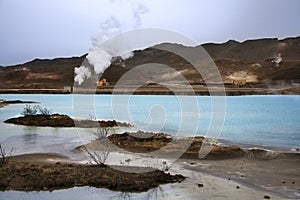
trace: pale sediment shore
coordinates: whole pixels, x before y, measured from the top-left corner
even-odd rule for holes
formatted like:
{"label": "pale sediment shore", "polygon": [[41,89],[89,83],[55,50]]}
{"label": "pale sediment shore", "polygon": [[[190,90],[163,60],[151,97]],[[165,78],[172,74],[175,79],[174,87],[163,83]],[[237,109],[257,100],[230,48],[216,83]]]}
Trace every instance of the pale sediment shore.
{"label": "pale sediment shore", "polygon": [[[257,199],[269,198],[284,198],[297,199],[300,195],[300,152],[285,152],[254,148],[255,149],[244,149],[237,146],[214,146],[205,158],[199,159],[197,156],[204,138],[199,136],[193,140],[189,149],[182,155],[180,159],[173,163],[170,172],[174,167],[176,172],[188,171],[185,173],[192,173],[194,177],[189,181],[194,181],[195,177],[207,175],[219,178],[219,182],[226,181],[227,186],[234,187],[235,190],[233,194],[226,193],[227,197],[230,199],[239,197],[237,194],[243,195],[241,188],[246,188],[253,192],[265,193]],[[114,144],[129,152],[141,153],[147,156],[147,153],[151,158],[151,152],[163,147],[170,139],[169,135],[163,134],[155,134],[148,138],[142,137],[138,139],[125,133],[123,134],[113,135],[109,136],[110,141]],[[183,139],[176,142],[169,148],[167,148],[168,153],[178,150],[180,143],[188,141]],[[96,140],[85,146],[90,149],[98,149],[101,142]],[[145,137],[145,132],[139,132],[132,135],[136,136],[142,133]],[[162,158],[168,160],[168,154],[162,155]],[[200,179],[200,187],[207,184],[211,186],[210,183],[203,184]],[[250,199],[250,194],[242,199]],[[196,194],[199,190],[194,187],[194,191]],[[134,162],[132,158],[128,162]],[[75,149],[80,151],[81,147]]]}
{"label": "pale sediment shore", "polygon": [[273,159],[264,160],[260,159],[238,158],[239,159],[221,160],[216,161],[210,160],[203,160],[199,161],[191,160],[183,160],[179,163],[186,169],[219,177],[225,179],[230,182],[235,182],[237,186],[241,187],[241,185],[246,187],[265,192],[267,194],[272,194],[280,198],[289,199],[298,199],[300,195],[300,160],[291,158]]}

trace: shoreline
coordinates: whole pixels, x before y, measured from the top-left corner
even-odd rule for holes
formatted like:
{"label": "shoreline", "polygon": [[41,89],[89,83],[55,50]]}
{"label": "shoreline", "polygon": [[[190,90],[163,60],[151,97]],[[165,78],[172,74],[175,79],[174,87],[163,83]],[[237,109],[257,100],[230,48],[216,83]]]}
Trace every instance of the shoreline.
{"label": "shoreline", "polygon": [[199,151],[206,156],[200,160],[222,160],[240,158],[246,158],[262,160],[284,159],[285,158],[298,159],[300,162],[300,155],[299,148],[296,148],[295,151],[278,151],[270,149],[253,147],[251,148],[244,148],[233,142],[228,145],[221,144],[212,139],[203,137],[201,136],[192,138],[188,137],[177,139],[175,139],[170,135],[163,133],[159,133],[143,132],[139,131],[139,132],[115,134],[112,134],[107,137],[93,140],[87,144],[81,145],[73,149],[72,152],[83,152],[87,149],[93,151],[109,150],[109,151],[122,153],[127,151],[128,152],[150,155],[157,156],[158,152],[160,158],[171,158],[179,153],[181,154],[181,159],[199,159]]}
{"label": "shoreline", "polygon": [[195,162],[195,160],[191,160],[183,159],[179,161],[181,166],[185,169],[198,173],[202,173],[221,178],[230,182],[236,182],[237,187],[242,185],[246,187],[264,192],[268,194],[272,194],[285,199],[298,199],[300,192],[300,164],[299,160],[295,160],[287,158],[285,159],[265,160],[242,158],[237,159],[223,160],[201,160],[201,162]]}
{"label": "shoreline", "polygon": [[[297,199],[297,194],[300,195],[299,186],[300,188],[300,164],[299,160],[288,159],[266,160],[261,160],[245,158],[234,158],[236,159],[215,160],[181,159],[175,161],[170,169],[170,174],[181,174],[186,177],[186,181],[177,183],[173,186],[169,185],[176,191],[183,187],[186,189],[190,189],[193,194],[198,195],[201,190],[205,191],[208,190],[206,195],[214,195],[217,191],[215,190],[211,191],[210,188],[215,187],[222,191],[226,187],[226,191],[223,195],[230,197],[244,195],[245,199],[251,199],[251,196],[258,195],[261,200],[264,196],[268,196],[272,199],[282,198]],[[55,167],[56,166],[65,167],[69,169],[76,167],[78,162],[64,156],[63,155],[47,153],[45,154],[34,153],[32,154],[27,154],[11,157],[11,163],[20,163],[21,169],[24,165],[24,170],[31,166],[41,166],[48,170],[49,166]],[[38,191],[50,191],[63,189],[77,187],[84,187],[84,185],[76,184],[71,187],[55,188],[43,188]],[[130,165],[124,166],[118,166],[122,168],[138,170]],[[12,189],[12,191],[37,191],[35,190],[28,190]],[[243,190],[251,191],[251,195],[242,193]],[[111,170],[108,164],[107,170]],[[164,187],[164,183],[161,187]]]}
{"label": "shoreline", "polygon": [[238,88],[225,86],[226,87],[221,87],[217,85],[211,88],[210,90],[202,85],[193,85],[192,90],[188,91],[180,87],[176,88],[172,91],[167,88],[163,87],[153,86],[142,87],[137,89],[132,86],[121,88],[114,88],[114,86],[105,86],[101,88],[76,88],[76,90],[72,92],[70,91],[65,91],[61,89],[0,89],[0,94],[105,94],[128,95],[176,95],[199,96],[233,96],[256,95],[300,95],[300,85],[295,85],[288,88],[283,88],[247,87]]}
{"label": "shoreline", "polygon": [[[179,191],[199,197],[198,195],[203,195],[202,191],[206,191],[205,196],[212,197],[219,191],[223,191],[222,195],[232,198],[236,198],[242,196],[246,199],[250,199],[254,196],[261,200],[265,196],[271,197],[271,199],[278,199],[285,198],[296,199],[300,193],[300,153],[276,154],[279,152],[272,152],[256,149],[246,156],[227,156],[232,151],[225,152],[220,149],[221,154],[214,156],[209,159],[199,159],[195,157],[184,157],[170,163],[168,157],[160,157],[161,161],[166,161],[170,167],[166,172],[173,174],[181,174],[187,179],[179,183],[166,184],[158,185],[161,187],[170,187],[175,191]],[[59,165],[59,171],[67,169],[67,174],[82,166],[86,166],[89,158],[85,152],[76,152],[69,150],[72,154],[67,157],[63,154],[51,153],[36,153],[16,155],[10,158],[12,163],[20,163],[21,175],[26,178],[29,168],[30,173],[37,170],[40,167],[49,170]],[[111,159],[107,164],[107,168],[101,168],[105,171],[113,169],[120,169],[127,172],[131,170],[136,170],[136,166],[143,167],[161,168],[150,155],[144,154],[140,155],[132,154],[125,148],[127,152],[119,152],[112,149]],[[38,189],[38,191],[50,191],[67,188],[79,187],[86,186],[73,181],[73,178],[65,178],[71,184],[71,187],[47,187]],[[156,146],[159,140],[166,140],[163,134],[156,136],[156,142],[151,138],[141,138],[142,143],[137,142],[138,146],[147,142]],[[117,141],[122,141],[129,144],[134,144],[132,138],[112,136]],[[110,190],[115,191],[116,185],[109,186]],[[22,189],[21,191],[36,191],[35,189]],[[20,189],[9,188],[15,191]],[[137,151],[137,147],[130,150],[133,150]],[[65,185],[64,180],[60,184]],[[86,184],[93,187],[96,185]],[[84,177],[86,182],[88,177]],[[140,192],[149,190],[140,190]],[[217,187],[218,190],[212,189]],[[145,162],[149,164],[145,166]],[[233,155],[236,155],[233,150]]]}
{"label": "shoreline", "polygon": [[242,142],[233,141],[222,139],[218,139],[218,143],[219,145],[230,146],[234,145],[238,146],[243,149],[247,150],[256,149],[261,150],[278,152],[283,153],[300,153],[300,146],[280,146],[273,144],[258,144]]}

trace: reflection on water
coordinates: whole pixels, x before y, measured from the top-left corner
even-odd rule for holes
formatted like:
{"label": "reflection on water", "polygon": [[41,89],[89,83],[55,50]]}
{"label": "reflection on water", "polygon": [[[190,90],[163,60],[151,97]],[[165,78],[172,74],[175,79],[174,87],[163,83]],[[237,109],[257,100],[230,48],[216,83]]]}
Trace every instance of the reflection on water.
{"label": "reflection on water", "polygon": [[24,154],[31,153],[53,153],[62,154],[69,157],[73,157],[75,153],[72,153],[72,149],[82,144],[79,138],[75,136],[70,137],[52,136],[43,135],[39,134],[24,134],[19,136],[14,136],[7,138],[3,143],[8,147],[6,148],[14,147],[15,150],[14,155]]}
{"label": "reflection on water", "polygon": [[37,128],[33,126],[23,126],[23,133],[24,131],[23,137],[24,145],[32,145],[36,144],[38,135],[37,130]]}
{"label": "reflection on water", "polygon": [[37,136],[39,135],[35,134],[24,134],[23,136],[23,140],[25,145],[32,145],[36,144],[37,140]]}
{"label": "reflection on water", "polygon": [[29,147],[35,146],[37,142],[38,137],[37,128],[38,127],[32,126],[22,126],[24,134],[22,136],[24,146]]}
{"label": "reflection on water", "polygon": [[109,199],[112,200],[131,200],[132,199],[132,195],[128,192],[123,192],[119,193],[115,195],[114,195]]}
{"label": "reflection on water", "polygon": [[158,199],[160,198],[158,197],[164,197],[165,195],[164,196],[164,192],[162,188],[162,187],[159,186],[155,188],[150,190],[147,195],[147,200]]}
{"label": "reflection on water", "polygon": [[107,189],[96,188],[88,187],[73,187],[75,188],[61,190],[57,190],[50,192],[46,191],[42,192],[26,192],[12,191],[0,192],[0,200],[17,200],[21,199],[40,200],[49,199],[64,200],[68,199],[77,200],[87,199],[92,200],[100,200],[104,199],[117,200],[135,200],[139,199],[152,200],[160,199],[165,197],[162,187],[157,187],[150,190],[146,192],[138,193],[121,192],[111,191]]}
{"label": "reflection on water", "polygon": [[37,134],[37,127],[33,126],[22,126],[23,130],[24,133],[27,134]]}
{"label": "reflection on water", "polygon": [[141,193],[134,193],[124,192],[120,192],[110,197],[110,200],[126,200],[141,199],[136,197],[140,195],[141,195],[142,199],[149,200],[155,200],[164,197],[164,192],[162,188],[163,187],[158,186],[158,187],[151,189],[147,192]]}

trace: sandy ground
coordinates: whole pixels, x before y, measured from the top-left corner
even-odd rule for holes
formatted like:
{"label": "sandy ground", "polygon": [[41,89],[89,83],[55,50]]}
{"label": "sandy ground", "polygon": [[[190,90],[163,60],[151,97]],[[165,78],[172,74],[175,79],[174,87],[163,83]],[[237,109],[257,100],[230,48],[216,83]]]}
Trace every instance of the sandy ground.
{"label": "sandy ground", "polygon": [[227,180],[227,182],[234,183],[238,186],[241,186],[258,191],[262,191],[266,194],[272,194],[269,196],[275,196],[286,199],[286,198],[297,199],[300,197],[300,164],[299,160],[287,159],[263,160],[241,158],[237,159],[211,161],[204,161],[186,160],[180,161],[180,165],[185,169],[194,171],[195,172],[209,174]]}
{"label": "sandy ground", "polygon": [[230,181],[219,177],[197,172],[179,168],[182,174],[189,177],[183,182],[179,184],[174,184],[172,192],[166,192],[164,197],[158,199],[203,199],[207,200],[212,199],[232,199],[241,200],[239,199],[248,200],[269,198],[274,199],[281,199],[281,197],[271,193],[254,189],[246,185],[242,185],[234,181]]}

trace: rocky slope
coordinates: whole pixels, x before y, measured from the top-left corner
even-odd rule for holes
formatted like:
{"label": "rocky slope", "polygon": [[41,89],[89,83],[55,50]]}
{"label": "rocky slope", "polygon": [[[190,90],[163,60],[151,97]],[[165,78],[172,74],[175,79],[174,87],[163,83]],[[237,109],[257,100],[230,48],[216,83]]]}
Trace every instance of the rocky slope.
{"label": "rocky slope", "polygon": [[64,58],[57,58],[52,60],[48,59],[36,59],[32,61],[23,64],[12,66],[4,67],[0,68],[0,88],[6,89],[7,88],[25,88],[36,89],[43,88],[41,89],[54,88],[61,88],[67,85],[73,85],[74,67],[80,66],[86,55],[80,57]]}
{"label": "rocky slope", "polygon": [[[110,85],[114,85],[126,72],[139,65],[153,62],[167,65],[173,68],[186,78],[192,85],[203,84],[204,80],[188,62],[179,56],[167,51],[160,50],[161,47],[175,48],[181,50],[188,51],[191,55],[195,52],[203,47],[208,53],[214,61],[218,68],[225,83],[232,84],[233,80],[238,79],[242,79],[249,83],[258,85],[267,88],[276,85],[279,87],[284,87],[291,84],[300,83],[300,37],[279,40],[277,39],[268,39],[250,40],[243,42],[239,42],[231,40],[222,44],[214,44],[210,43],[191,48],[175,44],[162,44],[140,51],[136,51],[134,57],[124,61],[116,59],[108,69],[103,73],[102,78],[106,78]],[[19,89],[25,88],[32,89],[61,89],[65,86],[73,86],[74,68],[80,66],[86,55],[80,57],[64,58],[59,58],[51,60],[36,59],[30,62],[18,65],[5,67],[0,67],[0,89],[14,88]],[[131,77],[128,83],[135,84],[144,79],[161,78],[156,80],[165,81],[169,83],[180,83],[177,75],[171,74],[167,71],[153,71],[143,73],[138,73]],[[275,55],[281,54],[282,61],[277,66],[274,62]],[[204,77],[206,82],[214,82],[214,74],[208,77]],[[144,77],[146,73],[148,77]]]}

